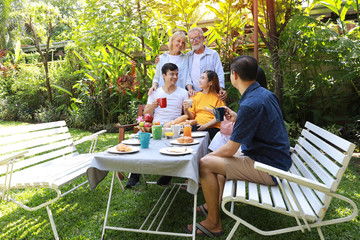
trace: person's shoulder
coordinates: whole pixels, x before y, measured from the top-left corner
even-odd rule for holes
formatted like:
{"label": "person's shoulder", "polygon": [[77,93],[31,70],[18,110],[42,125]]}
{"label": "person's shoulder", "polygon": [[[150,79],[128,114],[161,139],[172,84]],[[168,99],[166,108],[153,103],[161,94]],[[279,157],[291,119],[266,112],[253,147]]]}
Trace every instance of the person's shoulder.
{"label": "person's shoulder", "polygon": [[177,87],[176,92],[182,94],[186,94],[184,93],[188,94],[187,90],[183,89],[185,88]]}
{"label": "person's shoulder", "polygon": [[191,50],[189,51],[184,55],[189,56],[190,56],[194,54],[194,50]]}

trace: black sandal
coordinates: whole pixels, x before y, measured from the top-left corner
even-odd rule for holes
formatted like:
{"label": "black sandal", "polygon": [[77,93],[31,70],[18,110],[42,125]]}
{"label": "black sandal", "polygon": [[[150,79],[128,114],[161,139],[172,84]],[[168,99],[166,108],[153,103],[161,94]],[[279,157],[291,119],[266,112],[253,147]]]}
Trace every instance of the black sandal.
{"label": "black sandal", "polygon": [[[223,235],[224,233],[224,231],[223,230],[219,232],[212,232],[199,223],[196,223],[196,230],[198,229],[203,233],[196,233],[196,236],[206,236],[211,238],[212,237],[219,237]],[[192,234],[192,231],[189,230],[187,225],[186,227],[185,225],[184,230],[185,232],[191,234]]]}
{"label": "black sandal", "polygon": [[[203,204],[199,206],[200,211],[197,211],[197,213],[200,217],[201,216],[207,217],[208,213],[207,209],[203,206],[205,205]],[[191,207],[189,207],[189,210],[192,214],[193,212],[193,208]]]}

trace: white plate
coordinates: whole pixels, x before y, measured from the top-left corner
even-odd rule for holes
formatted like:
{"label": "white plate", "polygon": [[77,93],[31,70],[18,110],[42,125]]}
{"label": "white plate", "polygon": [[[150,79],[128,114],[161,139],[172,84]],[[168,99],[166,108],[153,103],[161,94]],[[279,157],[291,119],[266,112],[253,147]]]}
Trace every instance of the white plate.
{"label": "white plate", "polygon": [[126,139],[128,140],[124,140],[120,143],[131,145],[140,145],[140,141],[137,139]]}
{"label": "white plate", "polygon": [[193,138],[197,138],[206,136],[206,132],[192,132],[192,136]]}
{"label": "white plate", "polygon": [[192,143],[180,143],[175,139],[176,140],[173,140],[169,143],[173,144],[180,145],[188,146],[186,145],[192,145],[199,144],[199,141],[195,139],[194,140]]}
{"label": "white plate", "polygon": [[[169,151],[169,149],[174,148],[176,148],[174,147],[169,147],[167,148],[163,148],[159,150],[160,152],[160,153],[168,155],[182,155],[189,154],[193,152],[193,149],[189,147],[188,146],[184,152],[175,152]],[[181,148],[183,147],[175,147],[177,148]]]}
{"label": "white plate", "polygon": [[[203,137],[206,135],[206,132],[192,132],[192,135],[190,135],[194,138],[198,138]],[[184,134],[179,135],[182,137],[183,135]]]}
{"label": "white plate", "polygon": [[106,151],[110,153],[123,154],[134,153],[139,151],[140,149],[139,147],[131,146],[130,146],[132,150],[130,151],[125,152],[121,152],[117,150],[116,151],[116,146],[110,148]]}

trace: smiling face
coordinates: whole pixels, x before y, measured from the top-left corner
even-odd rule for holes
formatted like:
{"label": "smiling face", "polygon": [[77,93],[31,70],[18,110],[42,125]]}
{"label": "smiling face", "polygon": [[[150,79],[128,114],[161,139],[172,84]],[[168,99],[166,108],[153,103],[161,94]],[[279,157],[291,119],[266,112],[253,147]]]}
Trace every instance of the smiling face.
{"label": "smiling face", "polygon": [[189,40],[193,50],[196,50],[194,51],[201,49],[204,45],[204,36],[201,36],[200,32],[198,31],[193,31],[189,33]]}
{"label": "smiling face", "polygon": [[186,46],[186,39],[182,38],[184,37],[179,36],[172,40],[172,41],[170,50],[174,52],[175,53],[179,53],[184,50],[185,50]]}
{"label": "smiling face", "polygon": [[164,79],[165,85],[167,85],[171,86],[175,85],[178,79],[178,71],[177,69],[173,71],[171,70],[169,70],[165,73],[167,74],[162,74],[162,75]]}
{"label": "smiling face", "polygon": [[199,87],[204,90],[205,89],[209,89],[212,84],[212,82],[208,80],[208,78],[207,73],[203,73],[200,78],[199,83]]}

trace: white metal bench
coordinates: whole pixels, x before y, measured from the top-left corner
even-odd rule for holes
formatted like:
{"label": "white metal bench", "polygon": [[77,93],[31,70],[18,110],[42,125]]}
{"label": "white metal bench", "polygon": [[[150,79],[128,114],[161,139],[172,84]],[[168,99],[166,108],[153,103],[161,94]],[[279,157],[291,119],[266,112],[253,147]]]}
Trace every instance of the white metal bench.
{"label": "white metal bench", "polygon": [[[312,228],[317,228],[320,238],[325,239],[320,228],[321,227],[327,225],[353,220],[357,215],[358,211],[356,204],[351,200],[336,193],[337,188],[346,169],[353,153],[355,145],[309,122],[307,122],[291,154],[293,162],[291,169],[287,172],[256,162],[255,168],[266,172],[275,177],[280,184],[277,186],[268,186],[242,181],[235,181],[231,180],[226,182],[222,199],[222,208],[225,213],[236,220],[235,225],[226,239],[231,239],[237,228],[241,224],[262,235],[273,235],[302,230],[303,232]],[[264,231],[257,228],[234,214],[234,202],[239,202],[248,204],[293,217],[296,219],[297,225],[280,229],[269,231]],[[346,217],[322,221],[333,197],[340,199],[352,205],[353,211],[351,215]],[[229,210],[225,207],[228,202],[231,202]]]}
{"label": "white metal bench", "polygon": [[[46,207],[55,238],[59,240],[56,228],[49,205],[65,195],[87,183],[87,180],[68,191],[62,194],[60,190],[60,187],[85,174],[88,167],[92,159],[97,139],[99,134],[107,131],[103,130],[74,142],[64,121],[4,128],[0,129],[0,200],[11,201],[28,211],[34,211]],[[11,190],[16,189],[24,189],[26,188],[48,188],[56,191],[57,195],[56,197],[31,208],[11,197]],[[89,154],[79,154],[75,146],[88,140],[92,141]]]}

